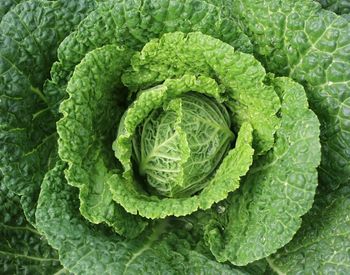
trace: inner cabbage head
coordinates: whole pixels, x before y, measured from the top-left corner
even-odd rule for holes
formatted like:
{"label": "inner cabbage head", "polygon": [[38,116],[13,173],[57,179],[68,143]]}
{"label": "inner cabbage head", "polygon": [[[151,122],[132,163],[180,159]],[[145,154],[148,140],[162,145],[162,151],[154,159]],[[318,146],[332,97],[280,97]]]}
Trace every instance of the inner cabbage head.
{"label": "inner cabbage head", "polygon": [[189,196],[204,188],[209,182],[211,176],[218,166],[234,138],[234,133],[230,130],[231,124],[230,117],[224,105],[219,103],[215,100],[204,95],[196,93],[188,93],[167,103],[163,108],[156,109],[147,117],[137,132],[134,144],[134,156],[137,161],[139,173],[146,178],[149,191],[167,197],[180,197]]}

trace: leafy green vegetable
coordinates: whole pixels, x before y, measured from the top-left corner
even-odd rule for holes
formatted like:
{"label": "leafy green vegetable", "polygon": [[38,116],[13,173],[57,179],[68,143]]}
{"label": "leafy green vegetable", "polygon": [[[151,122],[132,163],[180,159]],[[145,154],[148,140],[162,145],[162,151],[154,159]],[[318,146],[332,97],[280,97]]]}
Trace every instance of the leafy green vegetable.
{"label": "leafy green vegetable", "polygon": [[64,274],[66,273],[60,264],[57,253],[55,250],[50,247],[37,230],[34,229],[26,220],[23,214],[18,197],[7,189],[2,183],[0,189],[0,213],[3,213],[0,217],[0,237],[1,241],[0,246],[0,270],[1,274],[59,274]]}
{"label": "leafy green vegetable", "polygon": [[256,132],[255,146],[260,154],[270,150],[274,141],[273,136],[279,123],[275,115],[280,106],[278,97],[271,87],[264,85],[265,69],[252,56],[236,52],[233,47],[209,36],[204,37],[199,33],[194,33],[186,37],[181,33],[170,35],[165,35],[159,40],[154,40],[148,43],[139,54],[135,54],[132,60],[132,70],[123,75],[123,83],[132,90],[147,88],[152,83],[159,83],[169,78],[179,77],[185,73],[202,74],[216,79],[227,88],[227,95],[230,99],[227,104],[232,105],[232,120],[238,129],[244,121],[251,123]]}
{"label": "leafy green vegetable", "polygon": [[320,1],[323,6],[311,0],[244,0],[92,0],[84,1],[52,0],[5,0],[0,3],[0,204],[0,233],[4,241],[0,246],[1,273],[154,274],[270,274],[349,273],[348,188],[350,175],[349,82],[350,34],[346,3],[342,1]]}
{"label": "leafy green vegetable", "polygon": [[[209,1],[193,0],[180,1],[166,0],[149,0],[117,1],[109,0],[99,5],[95,10],[90,13],[78,29],[72,33],[63,41],[58,50],[59,62],[54,65],[51,71],[52,82],[56,88],[66,85],[74,68],[89,51],[108,44],[115,44],[125,46],[139,51],[151,38],[156,38],[165,33],[177,31],[182,31],[186,33],[192,31],[197,31],[217,37],[245,52],[252,52],[252,44],[246,35],[242,32],[235,19],[231,18],[226,11],[222,9],[222,5],[218,6],[214,5]],[[65,97],[65,88],[54,91],[50,90],[56,100]]]}
{"label": "leafy green vegetable", "polygon": [[2,17],[13,7],[21,2],[23,2],[23,0],[4,0],[0,2],[0,22],[2,18]]}
{"label": "leafy green vegetable", "polygon": [[95,224],[104,221],[115,229],[120,234],[124,234],[131,237],[136,235],[145,228],[145,222],[140,218],[129,214],[117,204],[113,202],[107,181],[118,168],[114,159],[111,148],[114,134],[122,112],[118,107],[118,97],[123,97],[123,91],[119,95],[114,91],[121,87],[120,75],[128,63],[131,52],[112,45],[108,45],[89,53],[75,71],[66,88],[70,98],[62,103],[61,112],[65,115],[57,124],[57,129],[60,137],[59,141],[59,154],[69,165],[66,175],[69,184],[78,187],[81,191],[79,196],[81,203],[80,209],[83,216]]}
{"label": "leafy green vegetable", "polygon": [[[249,171],[239,192],[233,193],[230,198],[219,205],[225,211],[221,213],[209,213],[214,216],[206,229],[206,237],[214,254],[219,261],[229,261],[238,265],[244,265],[250,262],[267,256],[286,243],[290,241],[294,234],[300,226],[301,221],[300,216],[306,213],[311,207],[317,183],[317,176],[314,172],[314,167],[318,165],[320,158],[313,154],[319,150],[318,138],[319,133],[317,117],[309,109],[304,91],[301,86],[286,78],[276,78],[273,83],[282,101],[281,114],[281,126],[277,133],[276,143],[273,149],[257,160]],[[295,165],[291,165],[295,159],[299,160]],[[223,229],[228,233],[222,234]]]}
{"label": "leafy green vegetable", "polygon": [[69,270],[75,273],[95,274],[99,272],[123,274],[150,273],[158,272],[160,274],[214,274],[218,273],[231,274],[250,274],[243,269],[236,268],[228,264],[219,264],[210,254],[206,255],[202,251],[201,244],[197,244],[199,231],[191,229],[197,224],[186,219],[173,221],[169,219],[156,222],[154,228],[150,228],[136,239],[132,240],[127,240],[117,235],[105,227],[99,226],[93,226],[80,217],[77,198],[78,194],[72,187],[66,184],[63,174],[65,166],[62,162],[58,162],[55,168],[47,174],[42,187],[37,214],[38,226],[43,229],[51,245],[59,250],[60,258],[64,266]]}
{"label": "leafy green vegetable", "polygon": [[289,76],[305,86],[311,107],[319,117],[321,125],[322,161],[319,171],[321,180],[324,184],[331,185],[333,189],[342,184],[347,184],[350,174],[350,158],[349,111],[349,103],[350,91],[349,87],[350,75],[349,51],[350,45],[350,26],[347,20],[331,12],[321,9],[320,5],[314,2],[302,0],[294,1],[283,1],[267,0],[261,1],[250,0],[246,1],[233,1],[234,16],[240,19],[254,43],[254,52],[265,65],[269,71],[279,74]]}
{"label": "leafy green vegetable", "polygon": [[302,228],[288,245],[273,255],[268,258],[271,267],[278,273],[289,274],[303,273],[308,274],[315,273],[328,274],[332,273],[337,274],[347,274],[350,270],[350,257],[349,253],[350,241],[350,219],[349,215],[350,211],[350,188],[346,186],[327,194],[320,192],[315,199],[315,204],[313,208],[303,219],[303,224]]}
{"label": "leafy green vegetable", "polygon": [[[186,94],[178,98],[172,100],[165,105],[162,110],[156,109],[147,117],[144,123],[139,137],[135,138],[140,140],[140,145],[134,149],[140,157],[138,164],[140,174],[147,177],[147,181],[152,190],[161,195],[169,197],[182,197],[191,195],[204,188],[207,183],[206,179],[215,171],[221,158],[226,152],[230,143],[233,139],[234,135],[230,128],[231,124],[229,115],[225,107],[206,97],[201,95],[191,94]],[[202,169],[198,169],[199,164]],[[138,144],[136,140],[134,144]]]}
{"label": "leafy green vegetable", "polygon": [[318,0],[318,1],[322,6],[324,8],[332,11],[338,14],[348,14],[350,11],[350,2],[347,0]]}
{"label": "leafy green vegetable", "polygon": [[94,6],[94,1],[77,1],[61,0],[53,2],[37,1],[24,2],[11,9],[3,18],[0,24],[0,72],[1,76],[0,87],[1,94],[0,111],[1,147],[0,145],[1,170],[4,176],[4,184],[14,193],[21,196],[21,203],[27,219],[34,225],[35,207],[42,179],[47,171],[52,166],[51,159],[55,154],[57,137],[55,127],[55,119],[48,107],[46,98],[41,89],[48,75],[51,66],[56,57],[56,52],[58,45],[74,28],[81,20]]}
{"label": "leafy green vegetable", "polygon": [[[300,218],[311,206],[316,185],[316,168],[320,160],[317,119],[309,109],[302,87],[287,79],[267,77],[262,67],[252,56],[234,51],[232,47],[218,40],[200,33],[185,33],[176,32],[151,41],[138,53],[119,46],[107,45],[89,52],[75,69],[67,85],[68,99],[62,102],[60,109],[64,117],[58,122],[59,146],[59,156],[70,165],[66,173],[68,184],[79,187],[80,211],[90,222],[97,223],[105,222],[121,235],[138,240],[158,228],[163,221],[150,221],[156,218],[180,222],[183,218],[204,220],[212,226],[219,219],[230,220],[226,215],[243,203],[228,205],[226,211],[217,213],[216,206],[203,214],[187,216],[199,209],[208,209],[215,203],[223,200],[233,191],[239,187],[240,178],[247,173],[253,160],[254,146],[257,152],[257,163],[263,163],[263,168],[256,168],[261,176],[266,169],[266,177],[256,179],[253,175],[251,181],[261,188],[266,179],[266,193],[273,191],[277,194],[267,209],[279,205],[281,212],[270,212],[266,214],[272,227],[285,226],[285,230],[274,247],[264,241],[258,241],[253,248],[261,247],[262,252],[222,257],[217,250],[219,240],[214,233],[215,229],[203,224],[196,230],[211,236],[205,240],[218,261],[229,261],[241,265],[260,259],[272,253],[289,241],[300,226]],[[172,159],[166,163],[159,159],[168,171],[178,164],[177,155],[184,164],[191,155],[191,147],[186,135],[193,133],[186,130],[186,125],[182,127],[188,113],[195,111],[196,104],[186,109],[185,104],[189,100],[205,100],[216,108],[223,120],[215,119],[216,123],[226,127],[227,136],[219,135],[217,144],[225,143],[232,134],[229,121],[233,121],[237,135],[236,145],[222,158],[222,164],[211,166],[213,177],[206,173],[207,183],[194,185],[196,194],[183,193],[181,197],[163,197],[145,188],[145,184],[152,185],[152,181],[138,177],[138,172],[134,168],[142,169],[142,142],[149,142],[152,137],[161,138],[156,118],[164,119],[162,114],[153,113],[163,109],[164,115],[171,110],[175,115],[174,120],[166,123],[165,131],[174,131],[179,140],[169,145],[170,150],[159,153],[165,156],[169,152],[174,152]],[[266,204],[266,199],[248,191],[247,196],[257,204]],[[205,112],[200,116],[190,117],[192,125],[207,121]],[[250,216],[258,215],[262,219],[267,219],[258,210],[252,208],[247,210]],[[120,166],[111,153],[112,142],[119,124],[118,134],[113,146],[116,158],[120,161]],[[286,212],[296,199],[299,209],[290,213]],[[282,162],[293,168],[276,173]],[[198,150],[206,152],[206,142],[199,142]],[[192,240],[196,245],[204,239],[195,235]],[[129,97],[133,102],[121,117]],[[258,221],[252,220],[245,221],[254,229]],[[167,184],[171,184],[172,176],[163,176]],[[286,182],[299,189],[288,188],[280,183]],[[125,91],[121,80],[136,96]],[[184,184],[184,172],[176,174]],[[199,133],[212,132],[207,127]],[[232,238],[230,230],[223,237]],[[247,175],[245,186],[249,186],[250,179]],[[46,225],[43,232],[50,238]],[[190,59],[198,61],[192,64],[185,61]],[[243,194],[237,193],[239,198],[246,199]],[[270,151],[264,156],[271,146],[276,152]],[[277,118],[281,101],[283,106]],[[261,234],[253,231],[251,237]],[[292,133],[295,137],[295,141],[289,138]],[[295,121],[299,122],[297,126],[291,126]],[[256,80],[247,83],[247,78]],[[39,205],[38,210],[42,211],[44,207]],[[150,134],[142,134],[143,129]],[[194,171],[189,176],[197,176]]]}

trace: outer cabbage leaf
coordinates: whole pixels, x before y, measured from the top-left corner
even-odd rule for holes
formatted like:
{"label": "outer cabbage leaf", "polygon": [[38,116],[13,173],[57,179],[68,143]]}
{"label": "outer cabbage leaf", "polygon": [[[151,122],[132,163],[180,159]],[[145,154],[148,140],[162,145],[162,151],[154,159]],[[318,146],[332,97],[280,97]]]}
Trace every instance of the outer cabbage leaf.
{"label": "outer cabbage leaf", "polygon": [[346,13],[348,14],[343,14],[342,17],[349,22],[350,22],[350,13]]}
{"label": "outer cabbage leaf", "polygon": [[0,23],[2,18],[12,7],[13,7],[21,2],[23,2],[23,0],[4,0],[0,2]]}
{"label": "outer cabbage leaf", "polygon": [[123,90],[120,78],[122,73],[128,64],[133,51],[112,45],[107,45],[88,54],[76,68],[67,86],[68,99],[63,102],[60,107],[63,117],[57,124],[57,129],[59,136],[59,154],[62,160],[68,162],[69,166],[66,175],[68,183],[80,189],[79,197],[81,202],[80,210],[83,216],[93,223],[105,222],[119,233],[132,237],[144,229],[146,222],[140,217],[129,214],[119,205],[113,202],[112,197],[107,181],[110,177],[118,171],[117,162],[113,156],[112,143],[116,134],[118,123],[124,108],[122,104],[127,96],[127,91]]}
{"label": "outer cabbage leaf", "polygon": [[54,249],[52,249],[42,237],[26,220],[20,205],[20,201],[18,197],[7,189],[2,183],[0,189],[0,240],[0,274],[51,274],[56,273],[65,274],[64,270],[60,264],[57,253]]}
{"label": "outer cabbage leaf", "polygon": [[50,244],[59,251],[61,263],[71,272],[89,274],[103,273],[122,274],[208,274],[250,274],[246,271],[227,264],[221,264],[212,259],[209,253],[204,252],[204,248],[198,241],[203,237],[198,235],[200,231],[194,229],[195,223],[180,219],[168,219],[161,221],[157,221],[139,237],[133,240],[125,240],[102,226],[93,226],[80,217],[78,197],[76,190],[65,182],[63,172],[65,165],[59,161],[55,168],[47,174],[43,183],[36,214],[38,227],[46,236]]}
{"label": "outer cabbage leaf", "polygon": [[233,15],[241,20],[254,44],[254,51],[265,64],[269,71],[291,77],[305,86],[311,108],[315,111],[321,123],[322,163],[319,171],[321,181],[335,189],[339,184],[347,183],[350,176],[350,125],[350,65],[349,61],[350,43],[350,24],[346,19],[322,8],[319,4],[311,1],[284,1],[266,0],[262,1],[249,0],[245,1],[233,1]]}
{"label": "outer cabbage leaf", "polygon": [[338,14],[349,14],[350,12],[350,2],[347,0],[317,0],[322,6],[322,7],[326,9],[334,12]]}
{"label": "outer cabbage leaf", "polygon": [[0,115],[0,154],[1,164],[0,168],[4,176],[4,182],[9,189],[20,196],[26,217],[34,224],[34,210],[41,182],[45,173],[50,167],[51,152],[55,152],[56,137],[55,130],[55,121],[48,108],[45,96],[40,90],[49,73],[50,67],[56,57],[56,52],[58,45],[63,39],[78,23],[94,5],[92,1],[67,1],[61,0],[56,2],[34,1],[21,3],[10,10],[3,18],[0,24]]}
{"label": "outer cabbage leaf", "polygon": [[330,193],[322,191],[316,196],[315,203],[311,211],[303,217],[303,223],[300,230],[289,244],[268,258],[269,265],[274,271],[280,274],[348,274],[350,271],[350,257],[349,253],[350,241],[350,188],[346,186]]}
{"label": "outer cabbage leaf", "polygon": [[200,215],[207,215],[211,220],[206,229],[206,239],[213,253],[219,262],[223,262],[228,260],[237,265],[245,265],[253,261],[269,255],[290,241],[301,224],[301,217],[311,208],[317,184],[317,173],[316,169],[320,161],[319,124],[316,116],[308,107],[307,99],[302,86],[287,78],[276,78],[273,82],[282,102],[281,113],[281,126],[276,135],[276,141],[273,149],[263,156],[255,160],[239,190],[231,195],[228,199],[218,204],[219,212],[214,208],[212,213],[206,211]]}
{"label": "outer cabbage leaf", "polygon": [[182,1],[172,0],[136,0],[132,1],[110,0],[103,3],[86,18],[78,28],[77,31],[68,36],[60,46],[58,52],[59,62],[55,64],[51,71],[52,79],[50,92],[55,101],[65,97],[64,86],[67,82],[74,68],[88,52],[92,50],[107,44],[118,44],[132,49],[139,50],[152,38],[156,38],[167,32],[181,31],[185,32],[198,31],[217,37],[245,52],[252,52],[252,46],[248,38],[241,30],[235,19],[230,18],[226,10],[222,8],[223,3],[218,3],[212,4],[211,1],[191,0]]}

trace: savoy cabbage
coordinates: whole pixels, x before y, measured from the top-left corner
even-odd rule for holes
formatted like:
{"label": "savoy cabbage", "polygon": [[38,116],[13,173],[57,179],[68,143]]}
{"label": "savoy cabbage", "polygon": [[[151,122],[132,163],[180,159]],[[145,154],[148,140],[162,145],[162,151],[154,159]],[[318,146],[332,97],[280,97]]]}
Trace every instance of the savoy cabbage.
{"label": "savoy cabbage", "polygon": [[54,0],[5,0],[0,3],[0,182],[0,273],[9,274],[261,274],[346,274],[350,272],[350,186],[350,38],[349,7],[346,1],[276,0]]}

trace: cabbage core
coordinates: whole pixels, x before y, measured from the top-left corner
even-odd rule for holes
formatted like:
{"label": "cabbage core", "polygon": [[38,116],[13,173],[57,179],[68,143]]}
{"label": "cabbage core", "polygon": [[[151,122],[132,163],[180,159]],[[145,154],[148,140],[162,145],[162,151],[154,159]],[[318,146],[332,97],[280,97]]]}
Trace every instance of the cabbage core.
{"label": "cabbage core", "polygon": [[205,187],[211,176],[218,166],[234,138],[234,133],[230,130],[231,124],[230,118],[225,106],[206,96],[199,94],[190,93],[172,100],[164,105],[162,109],[158,108],[151,113],[140,127],[136,138],[140,142],[134,142],[134,154],[138,164],[139,173],[146,178],[150,192],[169,197],[179,197],[190,196]]}

